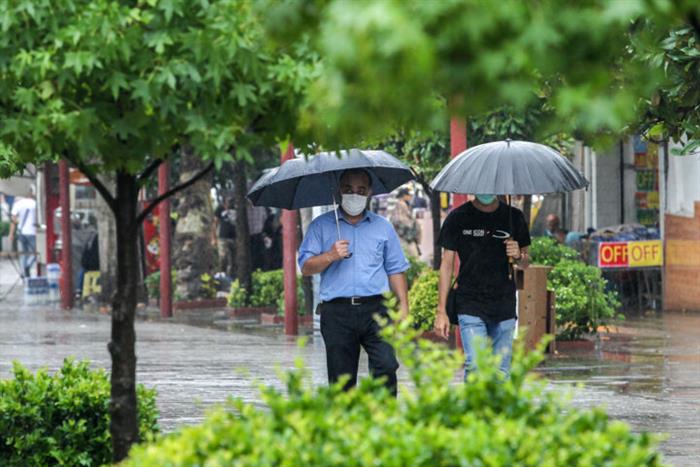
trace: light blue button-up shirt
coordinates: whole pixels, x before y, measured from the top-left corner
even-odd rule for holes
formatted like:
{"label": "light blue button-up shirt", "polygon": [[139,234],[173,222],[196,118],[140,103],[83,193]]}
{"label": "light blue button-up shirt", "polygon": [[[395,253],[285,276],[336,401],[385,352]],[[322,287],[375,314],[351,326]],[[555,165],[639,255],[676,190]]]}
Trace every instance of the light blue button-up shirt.
{"label": "light blue button-up shirt", "polygon": [[[334,262],[321,273],[320,297],[323,302],[339,297],[368,296],[381,294],[389,290],[388,276],[406,271],[409,265],[402,251],[399,239],[392,225],[384,218],[367,210],[364,218],[356,224],[349,223],[342,215],[340,210],[340,238],[349,241],[349,251],[352,257]],[[338,239],[334,212],[331,211],[317,217],[310,225],[299,250],[298,263],[301,268],[308,259],[328,251]]]}

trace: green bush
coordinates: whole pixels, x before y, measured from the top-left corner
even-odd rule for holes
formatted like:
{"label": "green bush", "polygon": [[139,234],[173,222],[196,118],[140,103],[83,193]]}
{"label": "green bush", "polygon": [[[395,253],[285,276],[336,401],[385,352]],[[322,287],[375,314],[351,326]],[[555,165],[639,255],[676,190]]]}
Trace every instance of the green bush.
{"label": "green bush", "polygon": [[208,299],[212,299],[216,298],[217,290],[220,284],[219,280],[213,276],[207,273],[205,273],[200,276],[201,292],[202,297]]}
{"label": "green bush", "polygon": [[[12,466],[33,466],[56,465],[79,466],[102,465],[111,462],[112,454],[109,421],[110,380],[104,370],[91,370],[87,361],[77,362],[67,359],[60,370],[50,376],[45,369],[34,374],[18,363],[13,364],[14,379],[0,381],[0,464]],[[137,387],[139,427],[142,439],[158,432],[155,392],[140,385]]]}
{"label": "green bush", "polygon": [[246,290],[241,285],[239,280],[235,279],[231,284],[230,290],[229,294],[227,298],[227,303],[229,307],[235,308],[239,308],[244,307],[248,305],[247,300],[248,295]]}
{"label": "green bush", "polygon": [[409,289],[411,288],[415,280],[425,271],[429,268],[428,264],[427,264],[420,259],[414,256],[406,254],[406,257],[409,263],[409,269],[405,272]]}
{"label": "green bush", "polygon": [[548,286],[556,293],[556,308],[557,338],[563,340],[575,340],[586,334],[595,334],[598,327],[607,325],[611,320],[624,318],[616,312],[620,305],[615,291],[606,290],[607,281],[602,277],[600,269],[586,264],[580,261],[563,260],[556,265],[548,276]]}
{"label": "green bush", "polygon": [[497,466],[586,466],[597,465],[634,466],[658,466],[663,462],[656,448],[656,436],[632,433],[625,422],[611,421],[602,409],[583,410],[572,407],[560,393],[546,390],[546,384],[528,373],[542,358],[541,350],[524,356],[522,349],[516,349],[511,375],[505,380],[497,368],[497,359],[482,352],[476,356],[480,370],[470,374],[467,384],[455,384],[454,379],[462,364],[462,356],[439,345],[417,339],[409,319],[396,326],[387,327],[386,335],[393,344],[411,379],[411,389],[402,388],[397,400],[377,381],[369,378],[362,380],[356,389],[345,393],[341,391],[342,381],[331,387],[312,385],[309,371],[300,363],[283,378],[287,388],[282,391],[271,387],[261,390],[265,407],[237,400],[230,401],[230,406],[211,411],[202,424],[185,428],[154,443],[136,446],[124,466],[166,465],[173,466],[218,465],[256,466],[450,466],[454,465]]}
{"label": "green bush", "polygon": [[[160,298],[160,272],[161,271],[157,270],[148,275],[145,279],[145,283],[147,291],[149,298],[156,299],[156,300]],[[175,283],[177,278],[177,272],[173,267],[171,270],[171,280],[173,284]]]}
{"label": "green bush", "polygon": [[438,304],[438,295],[439,271],[427,270],[422,273],[414,282],[409,291],[410,314],[416,326],[423,330],[430,330],[433,328]]}
{"label": "green bush", "polygon": [[576,340],[587,334],[596,334],[598,327],[607,325],[610,320],[624,318],[616,312],[620,304],[614,291],[606,290],[606,282],[598,268],[588,265],[581,261],[576,250],[562,245],[549,237],[538,237],[533,240],[530,250],[532,264],[554,266],[548,277],[548,288],[555,292],[556,302],[557,340]]}
{"label": "green bush", "polygon": [[[259,307],[276,307],[280,313],[284,313],[284,274],[282,269],[267,271],[256,270],[252,275],[252,292],[250,293],[243,288],[238,280],[233,281],[228,297],[228,305],[232,307],[242,307],[246,306]],[[297,277],[297,301],[300,314],[304,314],[305,309],[304,302],[305,304],[301,277]]]}
{"label": "green bush", "polygon": [[284,277],[284,273],[282,269],[268,271],[262,271],[258,270],[253,273],[252,278],[252,292],[250,295],[250,305],[256,307],[265,307],[276,306],[278,299],[284,294],[284,286],[283,281]]}
{"label": "green bush", "polygon": [[538,237],[533,239],[529,249],[530,258],[532,263],[550,266],[554,266],[563,260],[575,260],[579,259],[579,255],[577,251],[569,247],[560,244],[554,239],[547,237]]}

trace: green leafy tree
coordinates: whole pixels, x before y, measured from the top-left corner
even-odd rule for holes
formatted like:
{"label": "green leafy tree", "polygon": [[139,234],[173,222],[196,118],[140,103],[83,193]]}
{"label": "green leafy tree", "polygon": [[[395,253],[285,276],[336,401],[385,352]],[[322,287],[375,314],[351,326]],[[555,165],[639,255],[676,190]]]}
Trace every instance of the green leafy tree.
{"label": "green leafy tree", "polygon": [[687,25],[667,31],[662,31],[647,22],[633,43],[638,58],[649,66],[664,71],[665,82],[652,96],[644,102],[646,106],[639,125],[641,132],[646,133],[649,138],[658,141],[674,140],[680,142],[683,138],[687,138],[687,143],[680,154],[688,154],[700,148],[700,84],[700,30]]}
{"label": "green leafy tree", "polygon": [[[117,268],[116,289],[112,306],[112,328],[109,349],[112,358],[110,414],[114,461],[122,460],[138,437],[135,373],[136,364],[134,318],[138,277],[137,227],[159,202],[191,184],[228,159],[250,159],[249,148],[262,144],[270,146],[294,131],[297,110],[308,81],[316,74],[315,61],[301,40],[292,47],[285,48],[268,42],[251,0],[191,1],[184,0],[119,2],[104,0],[0,0],[0,175],[9,176],[25,164],[65,158],[87,176],[115,215],[117,236]],[[184,148],[191,150],[207,162],[205,169],[158,198],[147,208],[139,210],[138,193],[165,159]],[[113,193],[101,182],[101,174],[112,174],[116,187]]]}
{"label": "green leafy tree", "polygon": [[[434,130],[443,127],[448,115],[478,116],[504,106],[519,112],[544,96],[553,110],[541,123],[552,130],[575,129],[583,134],[598,134],[603,131],[618,131],[635,118],[637,98],[649,94],[659,74],[629,57],[629,33],[631,22],[649,13],[650,8],[645,1],[615,2],[596,0],[583,3],[548,0],[539,2],[458,0],[436,2],[388,0],[346,2],[341,0],[308,2],[289,0],[267,3],[269,27],[281,37],[294,37],[295,30],[313,33],[314,43],[324,59],[324,73],[311,89],[311,101],[304,113],[304,127],[318,138],[341,143],[353,140],[359,134],[383,136],[397,127]],[[290,21],[281,21],[283,10]]]}

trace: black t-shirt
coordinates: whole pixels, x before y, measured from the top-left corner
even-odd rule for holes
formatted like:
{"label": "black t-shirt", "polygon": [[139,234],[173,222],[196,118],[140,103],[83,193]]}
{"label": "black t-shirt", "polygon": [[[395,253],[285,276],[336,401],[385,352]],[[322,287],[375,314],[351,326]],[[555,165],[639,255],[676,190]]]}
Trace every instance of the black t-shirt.
{"label": "black t-shirt", "polygon": [[522,248],[530,245],[530,236],[522,211],[502,203],[494,212],[484,212],[477,209],[472,203],[468,202],[451,212],[446,219],[440,232],[439,243],[442,247],[457,252],[460,260],[460,270],[458,278],[457,307],[459,314],[467,314],[489,320],[500,321],[516,317],[515,282],[509,278],[508,261],[504,242],[512,230],[513,237]]}
{"label": "black t-shirt", "polygon": [[235,226],[235,211],[230,209],[226,211],[220,204],[215,211],[215,215],[219,222],[219,227],[218,232],[219,238],[224,239],[234,239],[236,235]]}

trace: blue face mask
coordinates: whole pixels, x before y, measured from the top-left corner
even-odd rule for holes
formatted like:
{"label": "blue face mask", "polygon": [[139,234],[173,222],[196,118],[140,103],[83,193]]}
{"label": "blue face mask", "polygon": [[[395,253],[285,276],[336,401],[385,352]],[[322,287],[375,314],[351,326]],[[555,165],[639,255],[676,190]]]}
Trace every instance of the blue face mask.
{"label": "blue face mask", "polygon": [[476,194],[478,195],[475,195],[477,200],[482,204],[485,205],[489,205],[494,202],[495,198],[496,200],[496,195]]}

